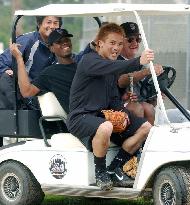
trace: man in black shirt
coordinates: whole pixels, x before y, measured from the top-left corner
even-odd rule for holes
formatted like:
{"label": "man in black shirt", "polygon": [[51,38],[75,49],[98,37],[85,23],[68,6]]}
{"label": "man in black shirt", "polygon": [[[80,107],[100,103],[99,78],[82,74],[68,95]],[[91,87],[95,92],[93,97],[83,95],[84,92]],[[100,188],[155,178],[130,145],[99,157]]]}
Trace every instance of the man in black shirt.
{"label": "man in black shirt", "polygon": [[73,78],[76,71],[76,63],[74,63],[71,57],[72,55],[72,44],[70,38],[74,36],[68,33],[68,31],[64,29],[56,29],[49,35],[48,39],[48,43],[52,52],[56,55],[59,64],[52,65],[43,70],[37,78],[31,83],[29,79],[27,74],[22,56],[18,48],[20,46],[16,44],[11,44],[10,49],[12,54],[16,58],[18,66],[18,82],[21,93],[23,97],[27,97],[34,96],[41,92],[41,91],[48,92],[50,91],[53,92],[64,109],[68,114],[69,110],[69,97],[70,89]]}
{"label": "man in black shirt", "polygon": [[[153,51],[149,49],[143,52],[141,56],[127,61],[117,60],[118,55],[120,54],[123,47],[124,32],[120,26],[111,22],[101,27],[96,38],[97,42],[96,50],[89,53],[83,56],[78,65],[76,73],[71,87],[70,98],[70,112],[67,121],[68,130],[74,135],[80,139],[89,150],[93,151],[94,157],[96,182],[103,190],[107,190],[111,189],[113,185],[120,186],[127,186],[129,179],[123,172],[121,168],[139,148],[146,138],[152,125],[144,119],[135,117],[124,108],[120,99],[117,84],[118,75],[123,72],[132,72],[136,70],[140,70],[141,65],[148,63],[155,58]],[[131,123],[125,131],[119,134],[112,135],[113,125],[102,116],[101,110],[107,110],[105,109],[123,110],[128,114]],[[110,144],[110,140],[120,146],[121,148],[109,167],[109,173],[107,172],[105,159]]]}

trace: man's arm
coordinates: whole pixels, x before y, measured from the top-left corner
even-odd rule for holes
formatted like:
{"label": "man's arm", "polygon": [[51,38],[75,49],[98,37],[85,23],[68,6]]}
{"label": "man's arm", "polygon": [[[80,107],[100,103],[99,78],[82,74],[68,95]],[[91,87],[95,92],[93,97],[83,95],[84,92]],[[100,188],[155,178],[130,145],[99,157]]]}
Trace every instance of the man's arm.
{"label": "man's arm", "polygon": [[150,72],[148,68],[145,69],[131,73],[126,74],[122,74],[119,78],[118,80],[118,84],[120,88],[127,88],[125,87],[129,86],[130,83],[129,76],[131,76],[132,74],[134,83],[136,83],[144,78],[150,74]]}
{"label": "man's arm", "polygon": [[111,74],[116,73],[114,74],[125,73],[129,73],[140,70],[142,65],[148,64],[150,61],[154,60],[154,53],[152,50],[148,49],[144,51],[143,51],[141,56],[136,58],[130,59],[126,61],[122,60],[112,60],[103,58],[102,56],[97,53],[91,52],[83,57],[79,63],[82,68],[83,65],[84,69],[84,72],[88,74],[90,76],[94,76]]}
{"label": "man's arm", "polygon": [[[130,84],[129,80],[129,76],[131,75],[133,76],[133,80],[135,84],[136,83],[141,80],[145,78],[147,76],[151,74],[150,69],[151,68],[146,68],[139,71],[136,71],[132,73],[124,74],[121,75],[118,80],[118,84],[120,88],[126,88]],[[160,75],[163,71],[163,69],[161,65],[159,64],[155,64],[154,67],[156,74],[156,75]]]}
{"label": "man's arm", "polygon": [[18,70],[18,82],[20,90],[21,93],[23,97],[27,97],[34,96],[40,92],[40,89],[35,86],[32,84],[31,84],[27,73],[25,67],[22,55],[18,48],[19,45],[14,43],[15,44],[11,44],[10,42],[10,50],[13,56],[16,58]]}

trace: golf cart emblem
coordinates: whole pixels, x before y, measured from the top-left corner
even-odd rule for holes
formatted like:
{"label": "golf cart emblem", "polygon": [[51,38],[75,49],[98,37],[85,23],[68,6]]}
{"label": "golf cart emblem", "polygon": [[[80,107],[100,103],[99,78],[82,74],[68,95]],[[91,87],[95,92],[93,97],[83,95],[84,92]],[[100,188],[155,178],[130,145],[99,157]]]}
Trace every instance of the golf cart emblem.
{"label": "golf cart emblem", "polygon": [[57,154],[53,156],[50,161],[49,165],[49,169],[53,177],[55,177],[57,179],[62,179],[66,174],[67,173],[66,164],[67,163],[65,159],[62,155],[58,154]]}

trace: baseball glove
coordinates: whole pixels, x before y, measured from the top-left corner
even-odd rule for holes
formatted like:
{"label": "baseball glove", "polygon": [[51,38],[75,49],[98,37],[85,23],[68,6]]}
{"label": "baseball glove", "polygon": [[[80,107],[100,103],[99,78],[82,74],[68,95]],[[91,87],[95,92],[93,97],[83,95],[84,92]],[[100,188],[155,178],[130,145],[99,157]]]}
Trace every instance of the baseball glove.
{"label": "baseball glove", "polygon": [[102,110],[102,111],[104,115],[106,120],[111,122],[113,126],[113,132],[115,133],[119,133],[123,132],[130,123],[127,113],[121,111],[107,110]]}
{"label": "baseball glove", "polygon": [[133,178],[135,178],[137,171],[138,161],[137,163],[137,158],[138,157],[134,156],[123,166],[123,169],[124,173],[125,173],[129,176]]}

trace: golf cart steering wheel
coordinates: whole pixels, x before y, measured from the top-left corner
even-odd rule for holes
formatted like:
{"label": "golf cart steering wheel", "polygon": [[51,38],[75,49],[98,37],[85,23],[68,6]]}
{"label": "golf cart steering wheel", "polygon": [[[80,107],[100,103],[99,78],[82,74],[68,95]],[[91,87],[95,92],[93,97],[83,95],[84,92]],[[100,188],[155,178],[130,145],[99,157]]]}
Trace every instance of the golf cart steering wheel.
{"label": "golf cart steering wheel", "polygon": [[[171,88],[170,87],[173,83],[176,77],[176,71],[173,67],[167,66],[162,66],[164,71],[158,76],[157,77],[157,78],[161,92],[163,92],[164,94],[165,89]],[[152,98],[156,97],[157,93],[155,89],[154,83],[152,77],[152,75],[149,75],[143,80],[141,85],[140,94],[144,99],[149,100],[154,99]]]}

